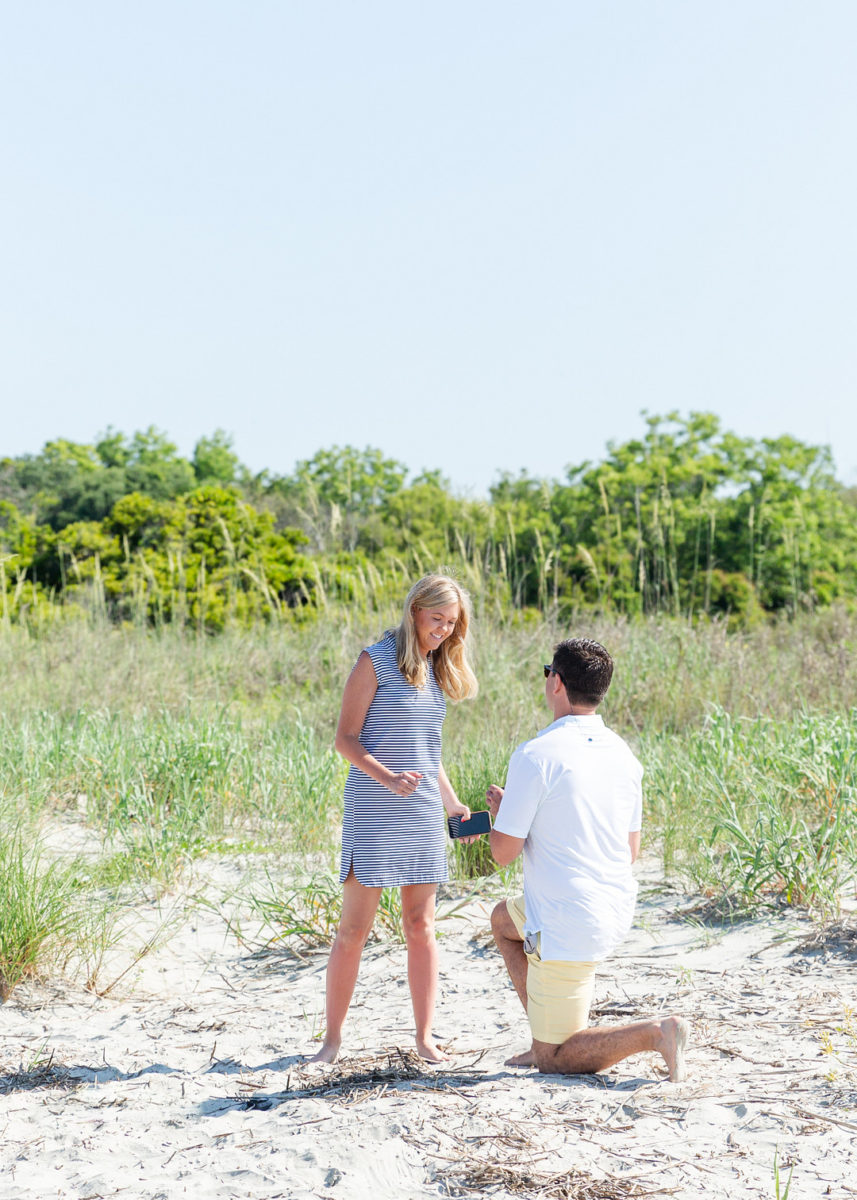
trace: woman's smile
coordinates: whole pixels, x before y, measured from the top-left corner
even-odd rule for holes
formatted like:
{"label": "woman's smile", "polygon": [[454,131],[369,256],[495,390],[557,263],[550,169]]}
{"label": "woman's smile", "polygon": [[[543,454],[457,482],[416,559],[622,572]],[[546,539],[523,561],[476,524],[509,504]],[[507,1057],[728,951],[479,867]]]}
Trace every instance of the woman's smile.
{"label": "woman's smile", "polygon": [[437,609],[427,609],[415,608],[413,612],[414,624],[420,649],[423,654],[427,654],[441,645],[453,632],[459,616],[459,604],[454,603]]}

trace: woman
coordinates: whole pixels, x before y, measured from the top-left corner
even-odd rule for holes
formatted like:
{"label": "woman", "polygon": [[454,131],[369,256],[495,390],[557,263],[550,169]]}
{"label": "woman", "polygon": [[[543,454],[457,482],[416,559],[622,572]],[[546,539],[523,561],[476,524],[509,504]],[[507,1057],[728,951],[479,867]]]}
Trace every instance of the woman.
{"label": "woman", "polygon": [[468,596],[453,579],[430,574],[414,585],[407,598],[401,624],[361,654],[346,684],[334,748],[351,763],[345,789],[345,809],[340,880],[344,885],[342,914],[327,970],[325,1041],[313,1061],[334,1062],[340,1049],[342,1028],[355,986],[362,950],[371,930],[383,886],[401,887],[403,923],[407,946],[408,977],[416,1028],[416,1049],[425,1060],[441,1061],[446,1057],[434,1042],[432,1032],[438,972],[433,913],[437,884],[448,879],[443,812],[469,818],[469,809],[458,800],[441,764],[441,730],[448,696],[456,700],[475,696],[478,684],[467,659],[466,640],[470,616]]}

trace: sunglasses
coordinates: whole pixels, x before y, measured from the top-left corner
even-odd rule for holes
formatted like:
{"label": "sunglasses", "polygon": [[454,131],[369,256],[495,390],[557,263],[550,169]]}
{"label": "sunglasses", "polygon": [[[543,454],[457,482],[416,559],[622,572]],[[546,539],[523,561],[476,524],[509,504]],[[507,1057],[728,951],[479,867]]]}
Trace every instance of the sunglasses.
{"label": "sunglasses", "polygon": [[543,668],[545,680],[552,674],[557,674],[564,686],[564,681],[558,670],[550,664],[544,664]]}

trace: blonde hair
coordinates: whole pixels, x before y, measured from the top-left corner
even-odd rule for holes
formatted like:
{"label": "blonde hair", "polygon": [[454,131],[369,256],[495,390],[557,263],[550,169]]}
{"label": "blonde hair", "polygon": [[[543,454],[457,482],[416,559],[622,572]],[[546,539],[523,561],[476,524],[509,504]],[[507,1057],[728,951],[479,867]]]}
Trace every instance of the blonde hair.
{"label": "blonde hair", "polygon": [[398,666],[409,683],[418,688],[425,686],[427,675],[426,659],[420,651],[413,614],[413,608],[427,609],[443,607],[456,603],[459,608],[459,615],[452,632],[432,654],[432,664],[436,680],[446,695],[455,701],[474,697],[478,690],[478,684],[468,659],[466,641],[471,615],[469,595],[449,576],[430,574],[422,578],[411,588],[405,601],[402,622],[395,631]]}

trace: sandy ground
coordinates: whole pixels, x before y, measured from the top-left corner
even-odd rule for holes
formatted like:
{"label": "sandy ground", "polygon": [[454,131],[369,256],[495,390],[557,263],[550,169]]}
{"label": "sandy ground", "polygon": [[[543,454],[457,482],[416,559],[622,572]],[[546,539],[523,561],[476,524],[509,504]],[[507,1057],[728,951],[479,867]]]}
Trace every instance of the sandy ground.
{"label": "sandy ground", "polygon": [[[302,1066],[322,1023],[325,952],[301,962],[280,953],[249,954],[212,911],[191,911],[171,941],[143,963],[131,990],[104,998],[64,985],[32,984],[18,988],[0,1012],[0,1197],[12,1199],[221,1197],[404,1200],[452,1195],[608,1197],[666,1193],[679,1197],[776,1197],[775,1158],[780,1162],[780,1197],[793,1166],[792,1198],[857,1196],[857,936],[847,923],[814,948],[804,944],[813,927],[793,915],[771,916],[726,928],[678,914],[690,901],[650,883],[642,888],[635,932],[600,974],[593,1019],[611,1024],[669,1011],[686,1014],[693,1028],[687,1083],[665,1082],[658,1055],[639,1055],[602,1076],[558,1078],[506,1069],[502,1060],[528,1043],[525,1019],[486,933],[490,901],[472,901],[462,917],[440,920],[442,993],[435,1029],[454,1054],[448,1068],[415,1066],[403,947],[386,942],[368,947],[348,1030],[347,1059],[333,1068]],[[234,864],[208,866],[227,885]]]}

